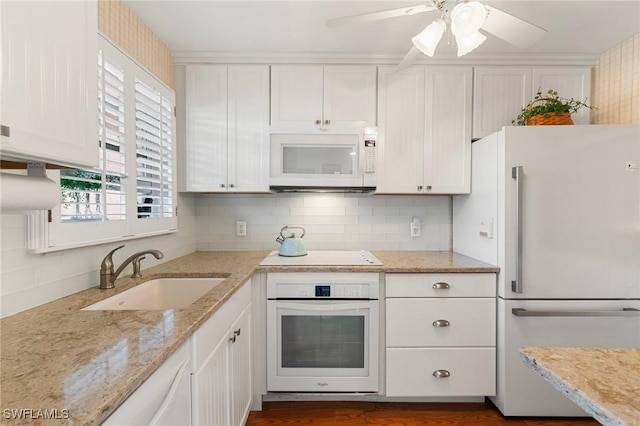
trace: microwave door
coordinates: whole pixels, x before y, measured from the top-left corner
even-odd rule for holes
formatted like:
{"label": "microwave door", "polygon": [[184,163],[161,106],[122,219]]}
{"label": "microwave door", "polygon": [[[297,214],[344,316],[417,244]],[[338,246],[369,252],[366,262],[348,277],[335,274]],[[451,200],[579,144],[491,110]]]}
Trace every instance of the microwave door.
{"label": "microwave door", "polygon": [[270,186],[327,187],[363,187],[363,175],[361,137],[357,135],[288,135],[272,135],[271,144],[271,151]]}

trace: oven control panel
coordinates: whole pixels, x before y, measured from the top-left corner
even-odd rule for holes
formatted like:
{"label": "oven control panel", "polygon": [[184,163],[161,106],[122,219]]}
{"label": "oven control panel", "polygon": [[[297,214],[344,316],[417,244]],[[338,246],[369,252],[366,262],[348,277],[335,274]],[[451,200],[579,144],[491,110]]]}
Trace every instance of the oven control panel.
{"label": "oven control panel", "polygon": [[294,284],[293,286],[289,285],[285,287],[286,295],[280,290],[278,297],[283,298],[327,299],[354,299],[369,298],[370,294],[366,285],[353,284]]}
{"label": "oven control panel", "polygon": [[267,273],[267,298],[271,300],[286,299],[314,299],[318,300],[327,299],[347,299],[378,300],[379,286],[379,273]]}

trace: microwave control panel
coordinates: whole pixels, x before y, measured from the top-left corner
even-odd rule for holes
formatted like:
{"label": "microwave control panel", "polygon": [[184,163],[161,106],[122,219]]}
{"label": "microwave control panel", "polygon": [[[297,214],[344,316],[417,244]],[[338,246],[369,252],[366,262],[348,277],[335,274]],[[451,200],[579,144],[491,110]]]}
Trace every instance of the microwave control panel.
{"label": "microwave control panel", "polygon": [[376,153],[376,135],[370,134],[365,134],[364,141],[364,174],[374,174],[376,171],[376,164],[377,160]]}

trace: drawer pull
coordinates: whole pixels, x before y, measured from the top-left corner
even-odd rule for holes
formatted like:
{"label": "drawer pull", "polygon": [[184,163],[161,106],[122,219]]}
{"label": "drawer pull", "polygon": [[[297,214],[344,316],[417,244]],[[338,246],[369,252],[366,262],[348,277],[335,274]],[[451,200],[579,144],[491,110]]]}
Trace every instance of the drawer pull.
{"label": "drawer pull", "polygon": [[444,282],[437,282],[432,285],[433,290],[437,290],[450,289],[450,285],[448,283]]}
{"label": "drawer pull", "polygon": [[436,370],[433,372],[433,376],[437,378],[446,378],[450,376],[450,372],[446,370]]}
{"label": "drawer pull", "polygon": [[241,332],[241,328],[238,328],[238,329],[234,331],[234,335],[236,336],[240,336]]}
{"label": "drawer pull", "polygon": [[435,327],[448,327],[450,326],[450,322],[446,320],[440,319],[438,320],[436,320],[431,324]]}

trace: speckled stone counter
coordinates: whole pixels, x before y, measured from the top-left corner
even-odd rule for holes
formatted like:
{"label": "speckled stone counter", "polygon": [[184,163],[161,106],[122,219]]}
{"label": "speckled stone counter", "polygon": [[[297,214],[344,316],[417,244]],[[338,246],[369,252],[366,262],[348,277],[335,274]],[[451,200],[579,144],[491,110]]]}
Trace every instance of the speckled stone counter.
{"label": "speckled stone counter", "polygon": [[602,424],[614,426],[620,425],[635,426],[640,425],[640,349],[574,348],[526,347],[521,349],[521,357],[527,366],[538,373],[560,391]]}
{"label": "speckled stone counter", "polygon": [[[55,424],[92,425],[101,423],[224,303],[243,284],[257,271],[321,271],[426,272],[496,272],[497,268],[458,254],[447,252],[373,252],[385,266],[299,267],[260,267],[259,263],[269,252],[198,252],[143,270],[143,277],[138,279],[124,278],[117,279],[115,289],[101,290],[95,287],[0,320],[0,409],[0,424]],[[82,308],[126,290],[150,279],[170,276],[193,277],[225,277],[224,281],[187,308],[158,311],[81,311]],[[17,420],[10,410],[24,410],[25,420]],[[48,410],[49,416],[58,417],[54,420],[43,419],[42,410]]]}

